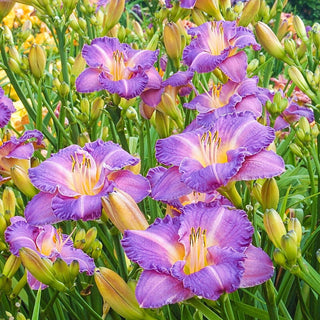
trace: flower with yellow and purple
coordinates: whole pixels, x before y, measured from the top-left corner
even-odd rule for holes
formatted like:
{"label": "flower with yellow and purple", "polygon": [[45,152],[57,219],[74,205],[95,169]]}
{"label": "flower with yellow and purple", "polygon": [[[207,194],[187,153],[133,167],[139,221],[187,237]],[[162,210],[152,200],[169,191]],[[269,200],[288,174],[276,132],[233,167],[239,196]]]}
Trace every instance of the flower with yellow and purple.
{"label": "flower with yellow and purple", "polygon": [[[77,145],[72,145],[61,150],[50,158],[46,160],[36,167],[29,170],[30,181],[42,192],[33,197],[26,207],[25,214],[28,223],[35,225],[40,225],[48,223],[53,223],[64,220],[92,220],[100,217],[102,208],[101,197],[113,191],[114,187],[126,191],[137,203],[149,194],[150,190],[150,186],[146,178],[139,174],[136,175],[129,170],[120,170],[126,166],[138,164],[139,159],[132,156],[121,148],[120,146],[110,141],[104,143],[101,139],[94,142],[88,143],[82,148]],[[40,215],[38,209],[40,206],[42,209]]]}
{"label": "flower with yellow and purple", "polygon": [[246,52],[237,50],[251,45],[254,50],[259,50],[260,46],[256,41],[253,33],[249,29],[242,27],[237,27],[235,21],[211,21],[194,28],[190,28],[188,32],[193,38],[190,44],[183,50],[183,61],[189,67],[191,71],[195,71],[199,73],[205,73],[210,72],[218,68],[229,78],[233,81],[239,82],[245,78],[247,67],[247,57]]}
{"label": "flower with yellow and purple", "polygon": [[233,181],[250,180],[262,178],[270,178],[281,174],[284,170],[284,162],[282,158],[267,148],[273,141],[275,137],[274,129],[264,126],[257,122],[254,116],[250,111],[229,114],[219,117],[209,128],[201,127],[195,130],[171,136],[167,138],[158,140],[156,144],[156,156],[158,161],[167,166],[175,166],[179,168],[178,172],[181,176],[181,181],[193,190],[200,192],[211,192]]}
{"label": "flower with yellow and purple", "polygon": [[104,37],[93,39],[90,45],[83,45],[82,54],[90,68],[85,69],[78,77],[76,81],[76,88],[78,92],[87,93],[103,90],[105,90],[113,94],[117,94],[121,97],[128,99],[134,98],[142,93],[145,88],[159,88],[157,72],[153,65],[157,61],[158,51],[144,50],[134,50],[128,44],[120,43],[117,38]]}
{"label": "flower with yellow and purple", "polygon": [[[53,262],[59,258],[63,260],[68,264],[72,263],[75,260],[79,262],[79,272],[85,272],[89,275],[93,275],[95,267],[94,260],[84,253],[81,249],[77,249],[73,247],[73,243],[69,235],[62,234],[51,225],[41,226],[33,226],[28,224],[24,218],[18,216],[11,218],[11,225],[5,230],[5,239],[8,243],[10,247],[10,250],[14,255],[19,256],[19,250],[26,247],[31,249],[37,253],[41,257],[50,259]],[[28,282],[31,288],[35,290],[40,288],[44,289],[46,286],[34,278],[32,274],[28,272]]]}
{"label": "flower with yellow and purple", "polygon": [[230,293],[240,288],[258,285],[269,279],[273,273],[273,265],[267,254],[260,248],[255,247],[251,244],[253,228],[244,211],[226,207],[215,202],[210,204],[200,203],[189,205],[183,208],[183,213],[177,217],[172,218],[168,215],[163,219],[158,218],[147,230],[129,230],[125,231],[122,243],[125,252],[129,259],[139,264],[144,270],[141,275],[136,288],[136,296],[141,308],[157,308],[167,304],[177,303],[195,296],[216,300],[225,292]]}

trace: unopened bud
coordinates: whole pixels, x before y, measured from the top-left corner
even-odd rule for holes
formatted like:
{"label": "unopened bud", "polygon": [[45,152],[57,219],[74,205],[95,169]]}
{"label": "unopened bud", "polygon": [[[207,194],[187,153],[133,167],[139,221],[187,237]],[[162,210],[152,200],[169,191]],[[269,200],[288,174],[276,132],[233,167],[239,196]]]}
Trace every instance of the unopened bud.
{"label": "unopened bud", "polygon": [[10,174],[13,181],[13,182],[19,190],[27,196],[31,198],[38,193],[36,189],[31,182],[29,177],[26,171],[21,167],[17,165],[16,165],[10,168]]}
{"label": "unopened bud", "polygon": [[289,146],[289,147],[292,152],[292,153],[301,158],[303,158],[303,154],[301,148],[295,143],[291,143]]}
{"label": "unopened bud", "polygon": [[262,203],[261,192],[262,188],[261,184],[256,182],[256,183],[253,184],[252,191],[252,195],[261,205]]}
{"label": "unopened bud", "polygon": [[155,32],[148,44],[146,48],[148,50],[149,50],[153,51],[157,49],[159,40],[159,32],[157,32],[159,31]]}
{"label": "unopened bud", "polygon": [[48,266],[48,264],[44,260],[46,259],[41,259],[39,255],[36,252],[29,248],[25,247],[20,249],[19,252],[23,264],[28,270],[37,280],[58,290],[59,291],[67,291],[65,285],[56,279],[56,277],[53,273]]}
{"label": "unopened bud", "polygon": [[218,1],[206,0],[197,0],[195,4],[195,7],[205,12],[213,17],[217,20],[224,20],[223,16],[221,14]]}
{"label": "unopened bud", "polygon": [[290,230],[287,234],[283,235],[281,239],[281,248],[287,259],[289,263],[294,263],[298,256],[297,236],[295,232],[296,231]]}
{"label": "unopened bud", "polygon": [[287,57],[285,51],[276,35],[274,33],[269,26],[262,22],[258,22],[255,26],[256,33],[258,41],[269,54],[291,65],[294,63],[291,59]]}
{"label": "unopened bud", "polygon": [[9,214],[10,218],[14,216],[15,215],[16,199],[15,195],[11,187],[6,187],[3,192],[2,198],[3,202],[3,206],[4,212],[9,212]]}
{"label": "unopened bud", "polygon": [[254,72],[252,71],[256,70],[259,65],[259,60],[257,59],[253,59],[253,61],[252,59],[248,65],[247,69],[247,73]]}
{"label": "unopened bud", "polygon": [[97,236],[97,228],[95,227],[91,227],[86,233],[84,240],[85,240],[85,244],[83,248],[84,251],[86,251],[92,244],[95,240]]}
{"label": "unopened bud", "polygon": [[103,30],[102,34],[104,35],[113,27],[117,24],[124,10],[125,6],[125,0],[110,0],[106,7],[104,19],[103,24]]}
{"label": "unopened bud", "polygon": [[297,245],[299,248],[302,237],[302,227],[300,221],[299,222],[298,218],[290,218],[290,219],[288,223],[288,231],[292,230],[296,232],[295,233],[297,237]]}
{"label": "unopened bud", "polygon": [[239,26],[247,27],[249,24],[255,17],[259,11],[260,5],[260,0],[249,0],[242,11],[241,16],[238,23]]}
{"label": "unopened bud", "polygon": [[164,44],[168,55],[174,62],[177,67],[178,65],[182,50],[181,43],[181,35],[178,26],[173,22],[169,22],[171,23],[166,24],[164,28],[163,35]]}
{"label": "unopened bud", "polygon": [[21,258],[12,254],[11,254],[7,260],[4,266],[2,273],[7,277],[11,279],[19,268],[21,263]]}
{"label": "unopened bud", "polygon": [[14,59],[10,57],[8,59],[8,65],[11,71],[16,74],[19,75],[23,74],[22,73],[21,69],[17,61]]}
{"label": "unopened bud", "polygon": [[0,1],[0,21],[2,21],[4,17],[6,17],[9,13],[13,7],[16,2],[11,0],[4,0]]}
{"label": "unopened bud", "polygon": [[12,58],[19,64],[21,64],[22,60],[21,62],[21,56],[17,50],[15,46],[9,46],[8,51],[9,54],[11,58]]}
{"label": "unopened bud", "polygon": [[88,99],[87,98],[83,98],[80,102],[80,108],[81,112],[86,114],[89,115],[90,109],[90,104]]}
{"label": "unopened bud", "polygon": [[196,8],[195,7],[193,11],[192,9],[192,18],[194,22],[197,26],[199,26],[203,24],[207,21],[205,16],[204,15],[202,11]]}
{"label": "unopened bud", "polygon": [[276,248],[273,253],[273,257],[275,262],[279,265],[285,267],[286,263],[286,259],[287,260],[285,255],[284,254],[281,249],[277,248]]}
{"label": "unopened bud", "polygon": [[289,25],[288,20],[282,20],[277,33],[277,38],[281,41],[285,36],[288,32],[289,30]]}
{"label": "unopened bud", "polygon": [[44,74],[44,72],[46,64],[46,53],[44,49],[39,45],[35,44],[30,48],[29,55],[29,64],[32,75],[37,79],[40,79]]}
{"label": "unopened bud", "polygon": [[121,233],[128,229],[131,230],[145,230],[149,225],[145,217],[141,211],[133,198],[127,193],[119,189],[115,188],[113,192],[108,195],[108,197],[102,197],[102,205],[108,217]]}
{"label": "unopened bud", "polygon": [[95,271],[94,278],[97,285],[99,291],[103,298],[111,307],[111,308],[121,316],[127,319],[145,320],[150,319],[144,310],[140,308],[135,296],[133,292],[127,284],[118,274],[111,270],[103,267],[101,267]]}
{"label": "unopened bud", "polygon": [[101,97],[97,97],[92,103],[91,107],[90,116],[91,121],[93,121],[97,120],[100,116],[104,106],[104,101]]}
{"label": "unopened bud", "polygon": [[263,219],[264,225],[269,238],[275,246],[277,248],[281,248],[281,240],[282,236],[286,234],[286,229],[282,220],[278,212],[273,209],[267,209],[264,214]]}
{"label": "unopened bud", "polygon": [[275,178],[270,178],[272,179],[266,179],[262,187],[261,194],[262,206],[264,211],[267,209],[275,209],[276,211],[279,201],[279,190]]}
{"label": "unopened bud", "polygon": [[294,16],[293,19],[293,25],[299,37],[300,38],[301,38],[304,43],[308,42],[308,37],[306,31],[306,29],[304,23],[300,17],[298,16]]}
{"label": "unopened bud", "polygon": [[284,45],[285,51],[289,56],[290,58],[295,59],[297,58],[296,44],[294,40],[292,39],[285,39],[284,41]]}
{"label": "unopened bud", "polygon": [[161,112],[157,110],[154,111],[151,118],[151,122],[156,129],[156,130],[158,133],[160,138],[165,138],[169,136],[170,134],[170,120],[168,116]]}
{"label": "unopened bud", "polygon": [[52,266],[53,271],[56,276],[57,280],[64,284],[68,287],[70,288],[72,286],[74,279],[71,279],[69,271],[69,268],[66,262],[60,258],[57,258],[54,262]]}
{"label": "unopened bud", "polygon": [[78,230],[75,236],[74,243],[74,247],[78,249],[83,249],[85,243],[85,239],[86,231],[84,229],[80,229],[79,232]]}
{"label": "unopened bud", "polygon": [[299,120],[299,128],[301,128],[306,136],[310,136],[311,135],[311,131],[310,124],[306,117],[301,117]]}
{"label": "unopened bud", "polygon": [[138,121],[138,118],[137,111],[131,106],[130,105],[126,111],[126,117],[130,120],[134,121]]}

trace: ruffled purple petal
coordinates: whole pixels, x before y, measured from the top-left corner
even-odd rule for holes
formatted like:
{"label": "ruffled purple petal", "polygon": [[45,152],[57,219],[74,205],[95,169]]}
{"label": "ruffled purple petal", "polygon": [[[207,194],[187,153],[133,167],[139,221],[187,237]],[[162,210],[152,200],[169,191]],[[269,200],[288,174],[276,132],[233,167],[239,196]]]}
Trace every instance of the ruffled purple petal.
{"label": "ruffled purple petal", "polygon": [[143,231],[137,230],[125,230],[123,239],[121,243],[128,258],[137,263],[143,268],[149,270],[155,270],[161,272],[169,273],[171,266],[178,260],[182,260],[184,253],[183,245],[178,242],[179,236],[178,237],[179,220],[167,216],[162,220],[157,218],[153,224],[148,229]]}
{"label": "ruffled purple petal", "polygon": [[84,221],[98,219],[101,215],[102,206],[101,199],[102,194],[94,195],[96,196],[83,195],[77,198],[73,198],[65,197],[61,195],[57,194],[52,200],[52,209],[56,217],[61,220],[78,220],[80,219]]}
{"label": "ruffled purple petal", "polygon": [[232,209],[222,206],[216,202],[207,203],[199,202],[198,203],[185,206],[183,210],[184,215],[181,221],[181,225],[179,229],[180,242],[184,244],[187,254],[189,253],[190,241],[189,237],[191,228],[197,229],[206,230],[206,243],[207,247],[216,245],[222,248],[229,247],[239,252],[243,252],[250,245],[253,232],[254,231],[252,225],[248,219],[247,215],[243,210]]}
{"label": "ruffled purple petal", "polygon": [[78,92],[85,93],[89,93],[102,90],[104,89],[101,83],[100,84],[99,75],[101,74],[101,70],[97,68],[88,68],[85,70],[77,77],[76,82],[76,89]]}
{"label": "ruffled purple petal", "polygon": [[208,248],[208,257],[212,264],[196,272],[186,276],[183,281],[184,287],[189,289],[196,295],[212,300],[216,300],[225,292],[229,293],[233,292],[239,288],[241,278],[244,271],[243,263],[245,255],[230,248],[220,248],[216,246]]}
{"label": "ruffled purple petal", "polygon": [[142,69],[145,70],[150,69],[154,64],[157,60],[159,52],[159,50],[152,51],[150,50],[136,50],[129,47],[127,47],[125,51],[127,58],[127,67],[133,70],[133,71],[137,71],[139,66],[140,67],[144,68]]}
{"label": "ruffled purple petal", "polygon": [[10,250],[14,255],[19,256],[19,250],[23,247],[27,247],[37,252],[36,243],[35,245],[36,238],[38,234],[38,228],[30,225],[25,221],[20,220],[12,224],[6,229],[5,234],[5,239],[9,246]]}
{"label": "ruffled purple petal", "polygon": [[260,152],[252,156],[246,157],[246,158],[241,168],[238,172],[232,179],[232,181],[253,180],[263,178],[270,178],[279,175],[285,171],[285,165],[283,159],[272,151],[263,150]]}
{"label": "ruffled purple petal", "polygon": [[56,223],[62,220],[57,217],[53,212],[52,207],[52,200],[55,195],[50,193],[41,192],[34,196],[28,203],[25,209],[25,217],[28,223],[32,225],[40,225]]}
{"label": "ruffled purple petal", "polygon": [[247,64],[247,55],[242,51],[234,55],[230,56],[229,56],[219,63],[219,69],[229,78],[233,81],[238,82],[242,81],[246,76]]}
{"label": "ruffled purple petal", "polygon": [[189,290],[183,287],[183,283],[180,281],[167,274],[161,273],[154,271],[145,270],[142,273],[136,288],[136,297],[139,304],[141,308],[158,308],[168,304],[172,304],[186,300],[192,297],[193,293]]}
{"label": "ruffled purple petal", "polygon": [[254,35],[252,31],[247,28],[241,26],[236,28],[236,37],[233,39],[235,40],[233,44],[236,47],[240,48],[240,49],[251,45],[255,51],[262,49],[261,48],[261,46],[257,43]]}
{"label": "ruffled purple petal", "polygon": [[169,85],[173,87],[185,86],[186,85],[192,80],[194,73],[195,72],[189,71],[178,71],[178,72],[174,74],[164,81],[162,85],[165,87]]}
{"label": "ruffled purple petal", "polygon": [[99,78],[102,88],[113,94],[117,94],[121,97],[127,99],[131,99],[141,94],[146,87],[148,81],[148,77],[142,69],[138,69],[138,71],[129,79],[123,79],[116,81],[111,80],[103,73],[100,74]]}
{"label": "ruffled purple petal", "polygon": [[4,127],[9,121],[11,117],[12,112],[5,103],[4,103],[0,101],[0,128]]}
{"label": "ruffled purple petal", "polygon": [[241,112],[250,111],[254,114],[255,117],[260,117],[262,113],[262,105],[260,101],[256,96],[251,95],[244,97],[238,104],[237,102],[236,108],[235,108],[237,112]]}
{"label": "ruffled purple petal", "polygon": [[145,197],[149,195],[150,191],[150,185],[147,179],[140,174],[136,175],[129,170],[120,170],[122,171],[117,171],[108,176],[110,180],[114,181],[116,187],[124,191],[130,195],[136,202],[142,201]]}
{"label": "ruffled purple petal", "polygon": [[94,273],[95,266],[94,261],[94,259],[90,257],[81,250],[75,248],[71,245],[69,245],[65,244],[62,248],[60,252],[60,257],[68,264],[70,264],[75,260],[79,262],[79,269],[81,273],[85,272],[89,275],[93,275]]}
{"label": "ruffled purple petal", "polygon": [[194,6],[196,2],[196,0],[181,0],[180,3],[180,7],[182,8],[189,9],[193,9]]}
{"label": "ruffled purple petal", "polygon": [[250,245],[245,252],[246,257],[244,262],[244,266],[245,270],[241,279],[240,286],[242,288],[250,287],[258,285],[266,281],[272,277],[274,270],[272,262],[268,255],[260,248]]}

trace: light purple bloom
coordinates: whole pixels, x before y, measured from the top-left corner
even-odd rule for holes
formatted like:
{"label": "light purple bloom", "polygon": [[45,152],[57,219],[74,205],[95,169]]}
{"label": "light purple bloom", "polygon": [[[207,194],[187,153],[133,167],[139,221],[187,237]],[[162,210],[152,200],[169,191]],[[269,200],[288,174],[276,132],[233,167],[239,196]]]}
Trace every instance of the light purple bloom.
{"label": "light purple bloom", "polygon": [[159,162],[168,166],[177,166],[181,175],[181,181],[193,190],[200,192],[211,192],[227,184],[232,181],[247,180],[252,180],[260,178],[270,178],[281,174],[284,170],[284,163],[283,159],[272,151],[265,149],[273,142],[275,135],[273,129],[262,125],[255,120],[254,115],[250,112],[244,112],[225,115],[218,118],[210,128],[201,128],[191,131],[171,136],[167,138],[158,140],[156,144],[156,156]]}
{"label": "light purple bloom", "polygon": [[241,287],[255,286],[269,279],[273,273],[273,266],[269,257],[259,248],[254,247],[251,243],[253,228],[244,211],[228,208],[216,203],[198,203],[184,207],[182,215],[172,218],[168,215],[163,219],[157,219],[147,230],[141,231],[126,230],[122,241],[122,245],[128,258],[137,263],[144,269],[140,277],[136,290],[136,296],[141,308],[157,308],[167,304],[173,304],[190,298],[195,295],[216,301],[224,292],[231,293]]}
{"label": "light purple bloom", "polygon": [[[73,243],[69,236],[62,234],[52,226],[48,225],[41,227],[29,225],[23,217],[13,217],[11,220],[11,225],[5,230],[5,239],[8,243],[10,247],[10,250],[14,255],[19,256],[19,250],[24,247],[30,248],[39,254],[40,257],[44,257],[49,259],[53,262],[59,258],[63,260],[68,264],[75,260],[79,262],[80,272],[85,272],[89,275],[93,275],[95,267],[94,260],[91,258],[81,250],[73,247]],[[28,277],[28,282],[31,288],[34,289],[45,288],[46,286],[37,281],[29,272]]]}
{"label": "light purple bloom", "polygon": [[4,127],[9,121],[12,113],[16,110],[11,99],[7,98],[4,94],[4,90],[0,87],[0,128]]}
{"label": "light purple bloom", "polygon": [[247,66],[247,57],[244,51],[237,52],[240,49],[252,45],[255,50],[259,50],[260,48],[256,41],[253,33],[249,29],[242,27],[237,27],[235,21],[211,21],[194,28],[190,28],[188,32],[193,38],[189,46],[186,47],[183,52],[183,60],[185,64],[189,66],[191,71],[195,71],[199,73],[205,73],[210,72],[218,68],[229,78],[233,81],[239,82],[245,78]]}
{"label": "light purple bloom", "polygon": [[116,38],[103,37],[94,39],[90,45],[84,45],[82,51],[82,55],[86,61],[89,67],[80,74],[76,81],[76,87],[78,92],[88,93],[96,91],[105,90],[113,94],[117,94],[121,97],[128,99],[133,98],[141,94],[144,89],[148,87],[153,88],[154,86],[158,87],[159,83],[154,83],[153,78],[156,78],[157,71],[153,66],[157,59],[158,51],[142,50],[134,50],[127,44],[122,43]]}
{"label": "light purple bloom", "polygon": [[[40,225],[48,223],[54,223],[63,220],[90,220],[99,218],[101,214],[101,197],[113,191],[114,187],[124,190],[138,202],[148,195],[150,187],[147,179],[140,175],[135,175],[129,170],[121,170],[123,167],[138,164],[139,159],[132,156],[115,143],[98,140],[91,143],[87,143],[83,149],[75,144],[61,150],[50,158],[41,163],[38,167],[33,168],[29,170],[30,180],[41,192],[32,198],[26,207],[25,214],[28,223],[35,225]],[[40,215],[38,208],[42,208]]]}
{"label": "light purple bloom", "polygon": [[220,84],[214,86],[209,93],[204,93],[197,96],[191,101],[183,106],[190,109],[195,109],[200,113],[197,117],[197,121],[200,125],[207,126],[220,116],[230,113],[245,111],[250,111],[257,117],[261,116],[262,110],[262,105],[257,94],[260,91],[257,85],[258,81],[258,77],[251,78],[246,78],[239,83],[230,80],[226,83],[222,85]]}
{"label": "light purple bloom", "polygon": [[17,165],[27,171],[30,166],[30,159],[32,156],[35,148],[41,148],[45,146],[42,143],[43,136],[41,132],[37,130],[30,131],[26,131],[21,137],[17,138],[12,136],[10,140],[3,143],[0,147],[0,185],[6,182],[11,179],[10,174],[10,168],[11,168]]}

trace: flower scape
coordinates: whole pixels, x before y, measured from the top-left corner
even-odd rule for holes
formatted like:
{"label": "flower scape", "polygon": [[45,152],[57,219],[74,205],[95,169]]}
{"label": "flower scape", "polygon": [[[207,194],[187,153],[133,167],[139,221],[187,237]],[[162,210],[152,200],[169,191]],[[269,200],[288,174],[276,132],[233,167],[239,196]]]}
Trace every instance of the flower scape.
{"label": "flower scape", "polygon": [[299,16],[286,11],[287,1],[250,0],[246,1],[200,0],[143,1],[107,0],[20,1],[0,1],[0,319],[44,319],[169,320],[318,319],[320,302],[319,245],[320,219],[320,152],[319,135],[320,113],[320,24],[306,25]]}

